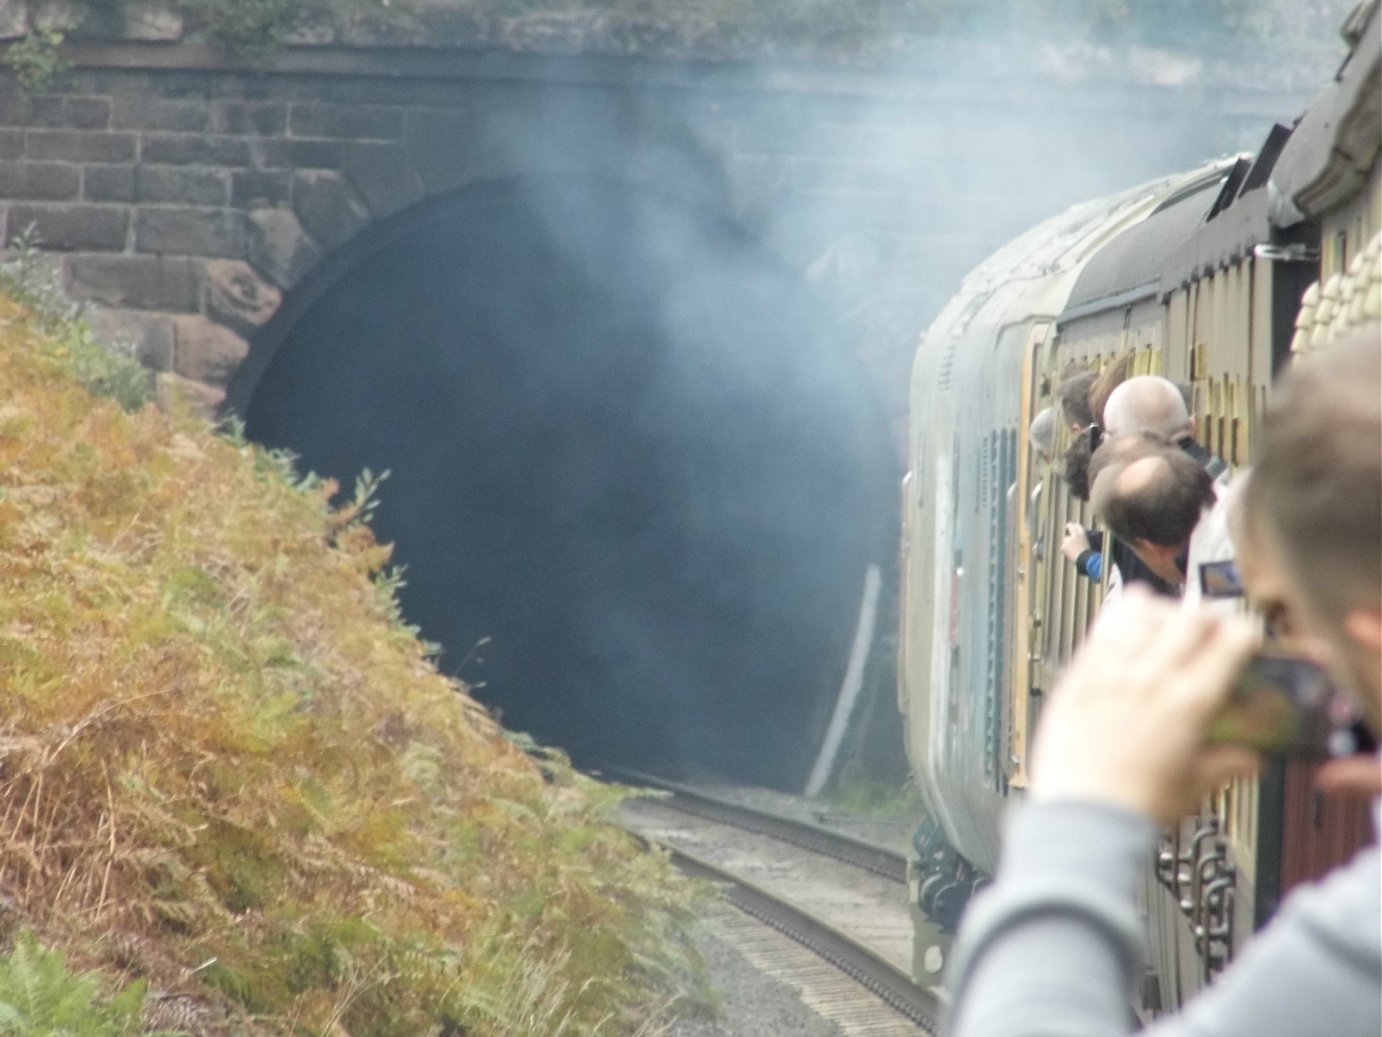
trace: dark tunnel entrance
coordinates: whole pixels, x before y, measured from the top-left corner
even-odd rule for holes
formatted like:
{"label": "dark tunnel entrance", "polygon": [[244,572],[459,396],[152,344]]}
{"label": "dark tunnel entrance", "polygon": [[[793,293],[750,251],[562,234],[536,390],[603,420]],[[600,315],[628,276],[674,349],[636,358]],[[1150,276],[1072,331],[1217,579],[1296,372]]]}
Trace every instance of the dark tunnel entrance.
{"label": "dark tunnel entrance", "polygon": [[607,180],[564,178],[493,183],[436,201],[355,249],[343,274],[300,287],[257,343],[230,396],[254,441],[295,451],[303,468],[350,483],[362,469],[388,472],[373,525],[406,570],[402,601],[407,618],[444,649],[441,667],[479,685],[476,696],[500,711],[505,725],[569,750],[577,760],[617,762],[672,774],[692,770],[785,787],[799,787],[814,760],[851,651],[867,567],[892,555],[892,446],[866,375],[830,313],[799,276],[723,218],[666,197]]}

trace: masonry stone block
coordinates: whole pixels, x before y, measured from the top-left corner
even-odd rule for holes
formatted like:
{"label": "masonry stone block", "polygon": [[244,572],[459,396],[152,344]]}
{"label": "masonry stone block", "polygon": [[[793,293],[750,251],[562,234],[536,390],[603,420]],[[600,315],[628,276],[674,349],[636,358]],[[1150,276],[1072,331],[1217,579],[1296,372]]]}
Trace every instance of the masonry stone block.
{"label": "masonry stone block", "polygon": [[128,39],[152,42],[172,42],[181,39],[184,33],[184,19],[175,5],[159,0],[125,0],[123,7],[123,35]]}
{"label": "masonry stone block", "polygon": [[245,239],[242,213],[230,209],[170,206],[166,207],[143,207],[135,210],[135,249],[141,253],[187,255],[215,258],[237,258],[244,255]]}
{"label": "masonry stone block", "polygon": [[79,162],[115,163],[133,161],[136,156],[137,136],[129,133],[91,132],[72,129],[59,130],[31,130],[27,137],[26,153],[30,158]]}
{"label": "masonry stone block", "polygon": [[113,70],[90,68],[76,68],[66,74],[64,81],[74,93],[114,97],[119,96],[145,95],[154,94],[158,74],[150,70],[123,69]]}
{"label": "masonry stone block", "polygon": [[61,200],[74,199],[78,196],[81,178],[78,166],[66,163],[11,161],[0,161],[0,198],[15,200]]}
{"label": "masonry stone block", "polygon": [[244,71],[226,73],[217,77],[215,90],[211,98],[213,104],[220,100],[263,103],[272,102],[285,102],[313,90],[312,84],[295,79],[290,81],[251,72]]}
{"label": "masonry stone block", "polygon": [[158,96],[171,99],[208,101],[217,91],[217,80],[213,74],[194,70],[162,70],[152,81],[152,93]]}
{"label": "masonry stone block", "polygon": [[28,16],[26,0],[0,0],[0,41],[18,39],[28,34]]}
{"label": "masonry stone block", "polygon": [[82,192],[84,198],[91,201],[106,202],[134,202],[136,195],[136,166],[129,164],[108,164],[82,166],[83,187]]}
{"label": "masonry stone block", "polygon": [[248,209],[271,207],[287,204],[291,197],[292,175],[288,170],[247,170],[232,172],[230,184],[232,207]]}
{"label": "masonry stone block", "polygon": [[376,217],[388,215],[421,199],[426,193],[421,179],[406,151],[398,146],[382,144],[357,144],[350,147],[344,170],[348,180]]}
{"label": "masonry stone block", "polygon": [[18,158],[23,154],[25,134],[23,130],[4,129],[0,131],[0,159]]}
{"label": "masonry stone block", "polygon": [[268,168],[309,169],[339,169],[345,161],[346,146],[343,142],[330,140],[288,139],[270,139],[262,141],[263,167]]}
{"label": "masonry stone block", "polygon": [[241,137],[195,134],[150,134],[143,135],[140,147],[140,157],[145,163],[159,164],[246,167],[256,164],[257,155],[255,145],[261,143]]}
{"label": "masonry stone block", "polygon": [[68,257],[64,265],[64,283],[73,297],[127,309],[191,312],[199,308],[199,262],[190,258],[125,254],[79,254]]}
{"label": "masonry stone block", "polygon": [[282,288],[287,289],[302,279],[321,259],[320,249],[305,232],[299,220],[290,210],[279,208],[268,208],[252,211],[246,220],[247,257],[252,266],[270,281]]}
{"label": "masonry stone block", "polygon": [[285,42],[291,46],[323,46],[338,42],[337,30],[330,17],[306,17],[290,32]]}
{"label": "masonry stone block", "polygon": [[194,133],[203,132],[209,127],[210,116],[208,104],[200,99],[186,100],[172,100],[155,97],[124,96],[113,99],[111,111],[111,124],[114,129],[124,129]]}
{"label": "masonry stone block", "polygon": [[412,162],[428,191],[439,192],[482,178],[484,157],[476,146],[474,116],[466,110],[424,109],[408,112],[404,140]]}
{"label": "masonry stone block", "polygon": [[77,97],[64,98],[64,125],[71,128],[87,130],[100,130],[109,128],[111,110],[111,100],[103,97]]}
{"label": "masonry stone block", "polygon": [[130,347],[134,356],[146,367],[155,371],[166,371],[172,367],[175,341],[172,317],[157,313],[92,306],[85,316],[98,340],[113,345]]}
{"label": "masonry stone block", "polygon": [[202,308],[206,315],[248,339],[274,315],[282,301],[282,291],[261,278],[247,263],[231,260],[211,260],[205,264],[202,294]]}
{"label": "masonry stone block", "polygon": [[293,208],[304,228],[323,249],[331,250],[342,245],[353,237],[370,222],[371,217],[368,209],[339,174],[331,172],[308,171],[295,174],[293,182]]}
{"label": "masonry stone block", "polygon": [[225,207],[229,200],[229,173],[220,169],[176,166],[142,165],[136,168],[137,201],[215,207]]}
{"label": "masonry stone block", "polygon": [[53,30],[68,32],[80,26],[84,20],[86,12],[83,7],[73,0],[36,0],[30,4],[31,11],[30,20],[34,28],[45,30]]}
{"label": "masonry stone block", "polygon": [[209,115],[211,132],[219,134],[262,136],[282,135],[286,130],[287,110],[284,104],[267,102],[217,100],[212,102]]}
{"label": "masonry stone block", "polygon": [[172,372],[163,372],[158,375],[156,382],[156,400],[159,407],[166,412],[190,412],[211,421],[215,419],[226,395],[224,390],[182,377]]}
{"label": "masonry stone block", "polygon": [[29,96],[17,90],[0,96],[0,124],[33,128],[55,128],[63,126],[63,98],[54,96]]}
{"label": "masonry stone block", "polygon": [[121,251],[125,245],[130,212],[126,207],[57,202],[16,204],[9,207],[8,230],[11,241],[31,225],[43,248],[59,251]]}
{"label": "masonry stone block", "polygon": [[204,316],[190,315],[172,318],[175,336],[173,371],[180,376],[219,388],[226,386],[235,370],[248,354],[249,349],[247,341],[230,329]]}
{"label": "masonry stone block", "polygon": [[347,106],[312,104],[294,104],[290,111],[289,132],[293,137],[391,141],[400,138],[403,128],[402,108],[362,105]]}

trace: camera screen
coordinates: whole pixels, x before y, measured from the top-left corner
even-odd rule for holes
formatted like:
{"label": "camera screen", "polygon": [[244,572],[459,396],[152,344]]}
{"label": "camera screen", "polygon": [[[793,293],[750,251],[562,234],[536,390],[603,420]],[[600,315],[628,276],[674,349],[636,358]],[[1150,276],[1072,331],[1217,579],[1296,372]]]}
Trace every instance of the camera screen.
{"label": "camera screen", "polygon": [[1200,567],[1201,589],[1204,598],[1221,599],[1243,597],[1244,591],[1235,563],[1230,560],[1202,563]]}

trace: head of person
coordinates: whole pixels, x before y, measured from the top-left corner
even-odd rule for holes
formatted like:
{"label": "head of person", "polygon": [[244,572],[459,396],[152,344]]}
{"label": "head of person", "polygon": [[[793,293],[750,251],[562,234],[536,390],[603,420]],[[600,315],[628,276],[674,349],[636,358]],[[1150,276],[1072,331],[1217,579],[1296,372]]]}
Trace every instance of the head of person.
{"label": "head of person", "polygon": [[1195,437],[1197,424],[1189,413],[1184,396],[1175,383],[1159,376],[1141,375],[1125,380],[1109,394],[1103,413],[1103,425],[1110,436],[1118,436],[1144,431],[1154,432],[1174,441]]}
{"label": "head of person", "polygon": [[1097,377],[1092,371],[1077,371],[1064,379],[1057,392],[1063,417],[1071,431],[1078,434],[1096,421],[1089,403],[1089,392]]}
{"label": "head of person", "polygon": [[1104,467],[1093,482],[1091,497],[1096,513],[1107,523],[1112,534],[1127,544],[1145,565],[1159,576],[1176,584],[1184,581],[1183,561],[1192,535],[1204,510],[1215,503],[1213,481],[1202,465],[1175,446],[1149,442],[1126,461]]}
{"label": "head of person", "polygon": [[1028,438],[1029,445],[1042,461],[1047,461],[1054,455],[1055,443],[1055,414],[1053,408],[1047,407],[1040,411],[1032,421],[1029,427]]}
{"label": "head of person", "polygon": [[1100,436],[1099,444],[1090,457],[1088,465],[1088,479],[1091,485],[1096,482],[1103,471],[1110,468],[1123,466],[1137,459],[1155,455],[1174,445],[1169,439],[1155,432],[1143,431],[1114,437],[1110,436]]}
{"label": "head of person", "polygon": [[1085,429],[1073,437],[1063,459],[1062,472],[1071,495],[1081,501],[1089,501],[1090,489],[1088,469],[1093,451],[1091,447],[1091,430]]}
{"label": "head of person", "polygon": [[1133,358],[1132,354],[1126,354],[1106,364],[1089,388],[1087,398],[1093,422],[1103,425],[1107,403],[1113,392],[1127,380],[1132,368]]}
{"label": "head of person", "polygon": [[1279,384],[1262,421],[1256,444],[1257,459],[1233,521],[1239,568],[1249,597],[1272,619],[1318,647],[1332,673],[1356,693],[1375,733],[1382,730],[1382,334],[1374,325],[1298,362]]}

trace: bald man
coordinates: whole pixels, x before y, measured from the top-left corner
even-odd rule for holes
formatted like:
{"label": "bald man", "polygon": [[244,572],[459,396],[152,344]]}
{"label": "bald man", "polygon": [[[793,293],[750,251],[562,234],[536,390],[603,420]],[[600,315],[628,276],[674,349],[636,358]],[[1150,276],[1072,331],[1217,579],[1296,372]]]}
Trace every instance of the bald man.
{"label": "bald man", "polygon": [[1103,415],[1103,425],[1106,436],[1114,437],[1140,432],[1152,432],[1164,437],[1177,445],[1208,470],[1211,478],[1217,478],[1225,471],[1226,465],[1196,441],[1196,421],[1189,412],[1184,394],[1176,383],[1158,376],[1144,375],[1131,378],[1119,385],[1109,396]]}
{"label": "bald man", "polygon": [[[1111,441],[1137,434],[1151,434],[1166,439],[1203,467],[1220,488],[1226,483],[1227,465],[1196,441],[1197,423],[1189,411],[1186,393],[1174,382],[1160,376],[1140,375],[1125,380],[1110,393],[1102,415],[1104,442],[1103,451],[1108,452]],[[1060,550],[1076,564],[1078,571],[1096,580],[1103,567],[1099,547],[1079,523],[1068,523]],[[1171,582],[1164,575],[1172,570],[1167,564],[1156,568],[1145,562],[1144,552],[1133,551],[1146,568],[1127,566],[1123,576],[1148,582],[1160,593],[1171,593],[1172,588],[1184,584],[1184,573]]]}
{"label": "bald man", "polygon": [[1091,498],[1095,511],[1107,523],[1113,535],[1128,545],[1140,560],[1161,579],[1177,586],[1185,583],[1190,541],[1204,511],[1214,505],[1216,498],[1215,484],[1207,469],[1177,445],[1159,445],[1153,437],[1145,437],[1126,462],[1107,465],[1095,477]]}
{"label": "bald man", "polygon": [[[1090,458],[1087,467],[1087,477],[1091,483],[1097,482],[1100,474],[1107,469],[1120,467],[1135,459],[1171,449],[1177,450],[1167,438],[1154,432],[1143,431],[1105,440]],[[1177,596],[1180,579],[1166,579],[1115,533],[1111,554],[1120,584],[1144,583],[1156,593],[1166,596]],[[1088,532],[1078,522],[1068,522],[1061,546],[1061,552],[1075,564],[1077,572],[1097,582],[1102,578],[1104,538],[1101,531]]]}

